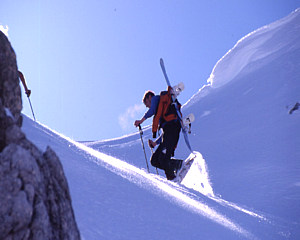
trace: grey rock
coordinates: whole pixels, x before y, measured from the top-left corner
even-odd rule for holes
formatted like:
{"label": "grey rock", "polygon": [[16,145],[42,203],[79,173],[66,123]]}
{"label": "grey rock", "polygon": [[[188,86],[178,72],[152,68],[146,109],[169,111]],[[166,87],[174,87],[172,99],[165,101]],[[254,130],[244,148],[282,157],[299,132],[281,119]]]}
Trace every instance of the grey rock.
{"label": "grey rock", "polygon": [[48,147],[44,153],[28,140],[21,129],[22,121],[21,108],[22,110],[21,94],[17,72],[16,56],[6,36],[0,30],[0,239],[34,239],[38,240],[45,239],[72,239],[76,240],[81,238],[75,219],[68,184],[60,160],[52,149]]}

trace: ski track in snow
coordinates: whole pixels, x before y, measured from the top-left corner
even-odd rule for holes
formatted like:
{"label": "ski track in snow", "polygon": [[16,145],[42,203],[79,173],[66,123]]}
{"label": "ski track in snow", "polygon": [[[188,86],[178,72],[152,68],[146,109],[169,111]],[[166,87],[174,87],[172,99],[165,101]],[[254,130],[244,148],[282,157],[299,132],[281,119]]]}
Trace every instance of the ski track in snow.
{"label": "ski track in snow", "polygon": [[[37,123],[42,126],[36,126],[39,128],[43,127],[42,131],[48,135],[53,137],[53,132],[60,141],[66,141],[75,146],[82,154],[89,155],[88,159],[103,167],[115,173],[145,189],[153,191],[167,199],[190,211],[205,217],[249,239],[256,239],[252,234],[220,213],[202,202],[198,196],[190,191],[188,187],[198,192],[223,206],[233,208],[258,219],[267,221],[266,218],[258,214],[215,196],[209,182],[205,161],[200,153],[194,152],[197,156],[187,176],[182,183],[182,185],[167,180],[163,177],[148,173],[144,169],[140,169],[128,163],[116,158],[100,152],[75,141],[55,131],[40,123]],[[199,175],[201,181],[195,182],[195,178],[199,180]]]}

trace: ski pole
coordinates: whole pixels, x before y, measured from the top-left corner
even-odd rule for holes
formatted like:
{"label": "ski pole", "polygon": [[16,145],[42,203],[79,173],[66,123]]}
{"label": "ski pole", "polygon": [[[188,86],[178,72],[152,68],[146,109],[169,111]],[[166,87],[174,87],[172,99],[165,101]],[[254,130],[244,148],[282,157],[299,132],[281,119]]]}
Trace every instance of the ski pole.
{"label": "ski pole", "polygon": [[31,90],[28,89],[25,78],[22,72],[18,70],[18,75],[24,87],[26,95],[27,95],[30,106],[34,120],[36,121],[36,120],[33,110],[30,98],[29,97],[31,93]]}
{"label": "ski pole", "polygon": [[33,110],[30,98],[29,97],[28,95],[28,99],[31,109],[34,120],[35,122],[36,120]]}
{"label": "ski pole", "polygon": [[148,162],[147,158],[144,144],[143,139],[142,137],[143,133],[142,129],[140,125],[138,125],[139,129],[140,136],[141,140],[144,153],[147,167],[148,173],[150,173]]}

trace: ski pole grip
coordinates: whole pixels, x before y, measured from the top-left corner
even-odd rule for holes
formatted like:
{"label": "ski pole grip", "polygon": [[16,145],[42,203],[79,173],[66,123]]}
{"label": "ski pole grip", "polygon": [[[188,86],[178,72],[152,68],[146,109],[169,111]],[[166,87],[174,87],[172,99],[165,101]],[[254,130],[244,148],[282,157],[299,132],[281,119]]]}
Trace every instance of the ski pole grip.
{"label": "ski pole grip", "polygon": [[138,125],[140,134],[142,135],[143,133],[141,126],[142,125]]}

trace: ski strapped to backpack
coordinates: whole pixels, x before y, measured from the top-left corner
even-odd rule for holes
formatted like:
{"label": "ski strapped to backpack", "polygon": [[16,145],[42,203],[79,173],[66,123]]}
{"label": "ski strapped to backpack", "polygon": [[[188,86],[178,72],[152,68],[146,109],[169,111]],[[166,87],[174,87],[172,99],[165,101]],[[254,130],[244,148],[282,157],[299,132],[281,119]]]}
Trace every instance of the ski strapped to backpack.
{"label": "ski strapped to backpack", "polygon": [[[184,125],[180,111],[180,107],[178,106],[178,102],[173,94],[171,95],[172,103],[173,104],[174,104],[176,110],[177,116],[179,119],[181,124],[182,130],[184,136],[185,142],[187,146],[191,153],[192,152],[193,152],[189,141],[187,132],[185,127],[184,126]],[[160,65],[166,81],[168,86],[168,91],[170,88],[172,89],[170,82],[167,75],[163,59],[161,57],[160,61]]]}
{"label": "ski strapped to backpack", "polygon": [[190,135],[191,131],[191,123],[195,121],[195,117],[193,113],[191,113],[182,119],[183,123],[183,126],[184,124],[185,128],[188,128],[188,132]]}

